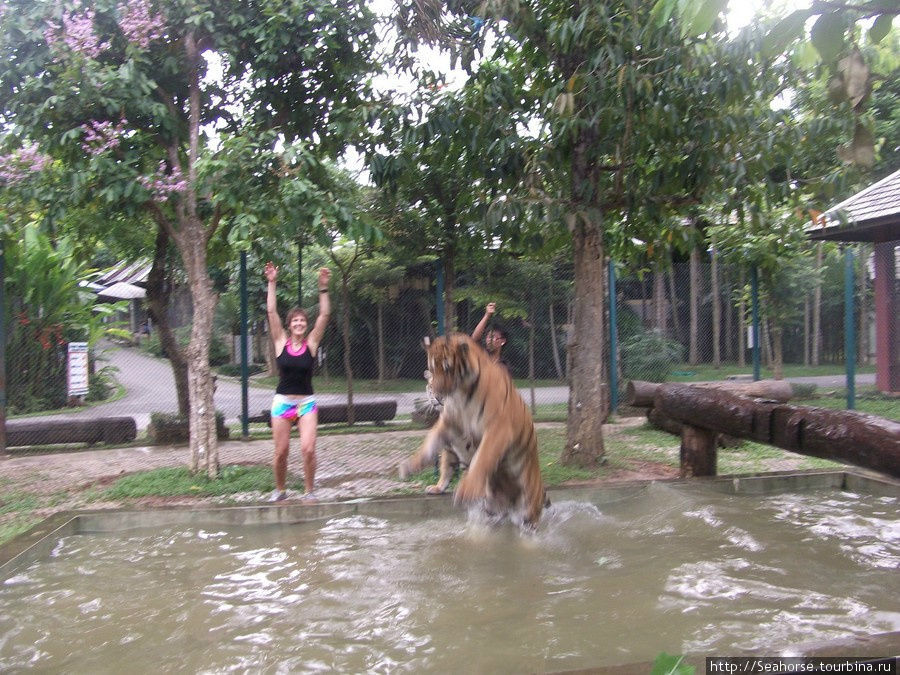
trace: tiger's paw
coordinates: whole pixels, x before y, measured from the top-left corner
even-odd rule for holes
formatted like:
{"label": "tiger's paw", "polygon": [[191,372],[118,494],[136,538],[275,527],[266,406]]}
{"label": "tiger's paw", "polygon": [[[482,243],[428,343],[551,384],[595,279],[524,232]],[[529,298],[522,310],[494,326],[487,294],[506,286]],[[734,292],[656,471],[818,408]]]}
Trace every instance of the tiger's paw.
{"label": "tiger's paw", "polygon": [[442,494],[446,491],[446,487],[442,487],[436,484],[437,485],[431,485],[426,487],[425,492],[428,494],[434,494],[432,495]]}

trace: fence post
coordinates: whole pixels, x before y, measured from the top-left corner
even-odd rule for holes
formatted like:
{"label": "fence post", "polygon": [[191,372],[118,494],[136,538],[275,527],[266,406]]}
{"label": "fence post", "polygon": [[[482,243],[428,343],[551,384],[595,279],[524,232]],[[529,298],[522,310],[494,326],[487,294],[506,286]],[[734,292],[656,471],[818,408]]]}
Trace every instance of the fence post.
{"label": "fence post", "polygon": [[610,359],[610,413],[614,415],[618,405],[618,387],[617,364],[617,317],[616,294],[616,285],[615,262],[610,259],[608,263],[609,287],[609,312],[610,320],[609,337]]}
{"label": "fence post", "polygon": [[437,334],[442,337],[445,333],[444,298],[444,273],[442,260],[436,261],[436,303],[437,325]]}
{"label": "fence post", "polygon": [[751,304],[752,326],[751,331],[753,343],[753,378],[756,382],[761,379],[760,370],[760,328],[759,309],[758,286],[758,268],[754,265],[751,269]]}
{"label": "fence post", "polygon": [[845,339],[844,343],[845,355],[846,383],[847,392],[846,397],[846,407],[850,410],[855,409],[855,388],[856,342],[854,290],[855,281],[853,249],[848,245],[844,250],[845,267],[844,284],[844,325]]}
{"label": "fence post", "polygon": [[242,437],[245,441],[249,436],[249,414],[248,391],[249,370],[248,365],[248,336],[247,281],[247,251],[240,251],[240,319],[241,327],[240,348],[241,370],[241,415]]}

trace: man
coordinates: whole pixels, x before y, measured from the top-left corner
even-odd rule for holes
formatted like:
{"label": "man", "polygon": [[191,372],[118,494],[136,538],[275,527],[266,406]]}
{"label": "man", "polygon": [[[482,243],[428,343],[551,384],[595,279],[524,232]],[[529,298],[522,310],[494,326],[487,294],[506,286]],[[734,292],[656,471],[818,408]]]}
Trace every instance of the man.
{"label": "man", "polygon": [[[506,344],[507,336],[504,330],[498,326],[493,326],[487,332],[485,339],[485,348],[489,356],[493,362],[501,364],[509,371],[509,366],[501,357],[502,348]],[[487,325],[496,310],[496,303],[491,302],[487,304],[485,314],[470,336],[475,340],[479,341],[484,333]]]}

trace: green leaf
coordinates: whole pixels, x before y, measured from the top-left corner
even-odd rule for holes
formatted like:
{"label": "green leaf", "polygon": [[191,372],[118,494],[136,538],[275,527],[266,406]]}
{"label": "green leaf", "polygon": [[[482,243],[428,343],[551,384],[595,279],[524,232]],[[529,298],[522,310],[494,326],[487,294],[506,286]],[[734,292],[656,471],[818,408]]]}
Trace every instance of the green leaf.
{"label": "green leaf", "polygon": [[830,12],[820,16],[811,29],[811,36],[812,42],[825,63],[832,63],[840,53],[843,47],[846,28],[846,23],[843,15],[837,12]]}
{"label": "green leaf", "polygon": [[691,36],[698,36],[704,34],[710,30],[719,14],[724,10],[727,0],[703,0],[699,5],[696,13],[692,18],[686,29],[686,35]]}
{"label": "green leaf", "polygon": [[762,47],[763,53],[768,59],[782,53],[790,42],[801,35],[806,22],[811,15],[811,11],[807,9],[796,11],[784,18],[770,30],[763,40]]}
{"label": "green leaf", "polygon": [[876,18],[872,26],[868,32],[868,36],[873,44],[877,44],[890,32],[892,23],[893,16],[888,14],[882,14]]}
{"label": "green leaf", "polygon": [[662,652],[657,657],[654,662],[650,675],[694,675],[695,671],[694,667],[687,664],[683,663],[683,656],[676,655],[672,655]]}
{"label": "green leaf", "polygon": [[677,3],[677,0],[658,0],[652,9],[650,17],[657,27],[661,27],[666,25],[672,15]]}

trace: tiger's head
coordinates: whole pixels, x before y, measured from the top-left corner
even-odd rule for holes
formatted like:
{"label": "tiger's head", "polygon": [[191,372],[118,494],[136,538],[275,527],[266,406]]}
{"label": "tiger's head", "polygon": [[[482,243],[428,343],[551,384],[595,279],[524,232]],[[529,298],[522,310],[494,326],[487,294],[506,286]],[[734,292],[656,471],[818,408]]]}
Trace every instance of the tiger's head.
{"label": "tiger's head", "polygon": [[444,396],[468,384],[479,374],[479,347],[469,336],[459,333],[449,335],[436,338],[427,349],[428,368],[432,375],[431,386],[436,395]]}

